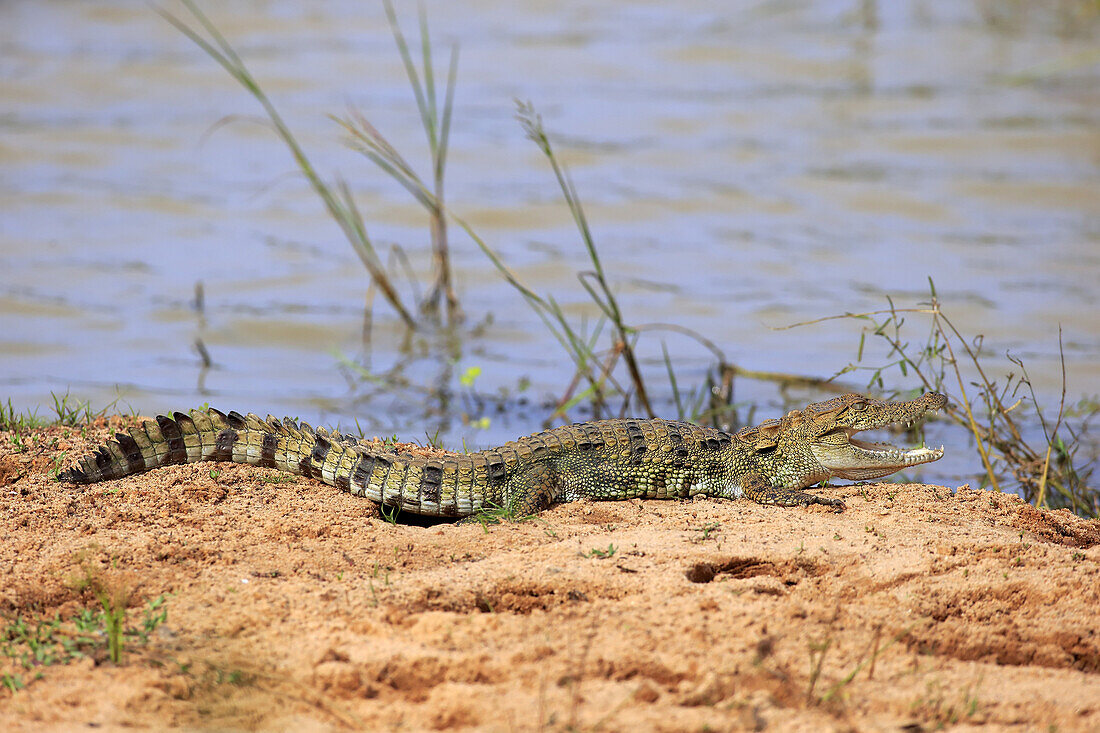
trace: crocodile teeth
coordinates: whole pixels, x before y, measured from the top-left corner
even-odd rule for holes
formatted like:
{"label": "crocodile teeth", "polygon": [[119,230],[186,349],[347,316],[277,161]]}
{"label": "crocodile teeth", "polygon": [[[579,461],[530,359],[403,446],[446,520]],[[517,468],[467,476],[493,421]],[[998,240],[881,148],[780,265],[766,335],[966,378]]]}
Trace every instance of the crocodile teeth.
{"label": "crocodile teeth", "polygon": [[867,441],[853,438],[851,444],[865,451],[877,454],[881,459],[903,465],[913,465],[935,461],[942,457],[944,450],[942,446],[937,450],[928,448],[923,444],[918,448],[912,449],[901,449],[887,443]]}
{"label": "crocodile teeth", "polygon": [[938,460],[943,454],[943,449],[936,450],[923,448],[905,451],[903,459],[909,465],[928,462]]}

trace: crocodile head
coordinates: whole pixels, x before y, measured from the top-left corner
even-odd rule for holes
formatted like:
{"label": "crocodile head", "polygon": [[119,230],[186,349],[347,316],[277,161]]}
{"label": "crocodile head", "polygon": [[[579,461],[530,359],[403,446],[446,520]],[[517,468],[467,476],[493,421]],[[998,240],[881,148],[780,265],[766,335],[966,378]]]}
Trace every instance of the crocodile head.
{"label": "crocodile head", "polygon": [[[817,463],[829,476],[853,480],[863,480],[884,477],[906,468],[938,460],[943,456],[943,448],[931,449],[923,447],[906,450],[885,443],[862,440],[854,436],[859,432],[898,424],[910,425],[927,412],[941,409],[948,402],[944,395],[930,392],[917,399],[909,401],[884,401],[851,394],[811,405],[802,411],[797,425],[792,425],[791,434],[800,433]],[[795,422],[791,413],[782,420]]]}
{"label": "crocodile head", "polygon": [[867,441],[854,437],[859,432],[897,424],[910,424],[927,412],[943,408],[947,397],[936,393],[927,393],[920,398],[910,401],[886,401],[849,394],[792,411],[780,419],[767,420],[759,425],[742,429],[735,435],[741,445],[747,445],[756,455],[755,466],[762,467],[774,485],[791,489],[799,489],[830,478],[860,480],[884,477],[903,469],[937,460],[943,456],[943,449],[901,449],[885,443]]}

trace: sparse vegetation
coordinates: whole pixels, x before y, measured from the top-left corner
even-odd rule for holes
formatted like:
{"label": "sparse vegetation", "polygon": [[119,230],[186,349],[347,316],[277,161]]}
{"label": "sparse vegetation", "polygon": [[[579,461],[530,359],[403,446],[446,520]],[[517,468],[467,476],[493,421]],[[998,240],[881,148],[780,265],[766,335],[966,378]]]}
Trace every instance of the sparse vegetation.
{"label": "sparse vegetation", "polygon": [[[446,298],[452,322],[460,316],[460,308],[450,282],[447,237],[447,218],[466,232],[503,276],[536,313],[573,362],[575,371],[547,422],[568,419],[568,410],[585,401],[597,417],[638,410],[652,416],[655,412],[635,348],[643,333],[674,333],[696,342],[716,358],[703,384],[685,393],[679,385],[667,348],[662,344],[664,363],[678,417],[716,423],[732,416],[733,379],[738,376],[798,384],[825,385],[827,381],[815,377],[748,370],[733,365],[713,342],[690,329],[673,324],[628,324],[603,266],[577,190],[557,156],[539,115],[531,103],[517,103],[517,116],[524,131],[546,157],[582,239],[591,269],[577,272],[577,278],[600,315],[595,324],[573,325],[552,293],[542,297],[526,286],[474,229],[444,203],[443,188],[457,70],[458,46],[452,47],[441,107],[435,83],[432,45],[425,14],[420,15],[420,68],[416,64],[390,1],[384,0],[387,18],[411,86],[429,145],[432,168],[431,182],[426,182],[363,114],[351,109],[346,117],[332,117],[349,135],[349,144],[406,189],[429,213],[433,255],[434,282],[422,304],[425,312],[434,312],[441,296]],[[278,136],[285,143],[303,173],[366,266],[373,282],[409,328],[417,327],[367,234],[367,227],[344,181],[329,184],[321,179],[275,107],[229,43],[192,0],[181,0],[197,24],[193,26],[162,9],[159,13],[226,70],[261,104]],[[401,378],[401,368],[383,378],[359,367],[352,370],[370,381]],[[611,340],[606,350],[598,346],[606,332]]]}
{"label": "sparse vegetation", "polygon": [[394,506],[388,506],[385,504],[380,504],[379,510],[384,520],[389,523],[395,525],[401,510],[400,507]]}
{"label": "sparse vegetation", "polygon": [[[885,390],[884,373],[896,369],[906,380],[917,380],[925,389],[944,392],[953,398],[943,414],[969,432],[973,439],[984,470],[981,483],[1001,492],[1009,477],[1026,500],[1040,507],[1066,508],[1085,516],[1100,516],[1100,494],[1089,488],[1095,457],[1079,459],[1080,439],[1100,410],[1094,403],[1075,411],[1066,410],[1065,360],[1059,332],[1059,351],[1062,361],[1062,397],[1056,418],[1052,421],[1038,400],[1023,360],[1006,352],[1006,360],[1012,365],[1001,379],[993,377],[984,336],[965,337],[946,314],[930,277],[930,299],[916,308],[897,308],[890,297],[888,309],[872,313],[846,314],[808,322],[813,324],[842,317],[870,322],[861,333],[856,360],[835,376],[855,371],[869,371],[868,389]],[[929,331],[915,346],[903,328],[909,315],[928,317]],[[869,366],[863,362],[869,336],[887,346],[884,363]],[[1037,425],[1044,441],[1038,446],[1033,425]],[[1071,412],[1075,415],[1075,427],[1066,420]]]}
{"label": "sparse vegetation", "polygon": [[72,397],[68,390],[63,396],[52,392],[53,408],[57,419],[52,422],[71,427],[90,423],[105,416],[113,411],[120,399],[117,398],[98,411],[93,412],[90,405],[90,401],[83,401]]}
{"label": "sparse vegetation", "polygon": [[961,688],[946,685],[935,678],[926,684],[926,693],[910,703],[912,712],[940,726],[955,725],[966,719],[970,719],[978,713],[980,707],[977,691],[981,683],[980,675],[976,681]]}
{"label": "sparse vegetation", "polygon": [[152,633],[167,620],[167,597],[163,594],[146,602],[140,626],[125,626],[125,609],[103,607],[101,599],[99,609],[84,608],[66,620],[56,613],[51,617],[28,618],[20,614],[4,619],[0,632],[0,688],[12,693],[22,689],[30,682],[41,678],[48,667],[67,664],[90,657],[98,661],[108,660],[120,664],[122,651],[129,646],[143,647],[148,644]]}
{"label": "sparse vegetation", "polygon": [[[882,625],[875,627],[869,658],[862,659],[841,679],[818,697],[815,702],[826,703],[838,697],[844,690],[863,670],[867,669],[867,678],[872,679],[874,675],[875,664],[880,656],[888,649],[906,637],[915,625],[911,624],[894,636],[883,646],[881,642]],[[831,642],[829,639],[824,645],[818,647],[818,653],[815,659],[814,645],[811,644],[811,666],[810,697],[817,682],[824,659],[824,654]]]}
{"label": "sparse vegetation", "polygon": [[689,529],[699,533],[692,541],[698,543],[702,543],[713,537],[711,536],[721,531],[722,527],[721,523],[717,522],[710,522],[698,527]]}
{"label": "sparse vegetation", "polygon": [[[13,432],[12,441],[22,450],[21,442],[23,437],[32,430],[50,425],[60,425],[68,427],[79,427],[86,426],[116,411],[122,397],[117,397],[102,408],[93,411],[90,402],[75,398],[67,390],[63,396],[51,391],[53,417],[40,417],[37,408],[21,412],[15,408],[10,397],[5,402],[0,402],[0,430]],[[135,414],[132,406],[127,414]]]}
{"label": "sparse vegetation", "polygon": [[0,430],[11,431],[18,435],[32,428],[39,427],[49,422],[37,416],[37,410],[21,412],[14,407],[10,396],[5,403],[0,403]]}

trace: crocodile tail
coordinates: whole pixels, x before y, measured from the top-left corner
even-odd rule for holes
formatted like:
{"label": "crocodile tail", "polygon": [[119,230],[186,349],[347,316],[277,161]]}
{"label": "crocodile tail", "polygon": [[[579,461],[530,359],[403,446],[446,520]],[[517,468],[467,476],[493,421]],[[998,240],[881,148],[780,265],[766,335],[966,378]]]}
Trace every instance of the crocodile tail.
{"label": "crocodile tail", "polygon": [[317,444],[317,433],[307,424],[298,425],[288,418],[281,421],[271,416],[264,420],[253,414],[242,415],[234,411],[226,414],[212,408],[185,413],[175,412],[171,418],[163,415],[122,432],[93,452],[80,458],[72,467],[58,474],[59,481],[88,484],[135,474],[165,465],[214,461],[236,462],[276,468],[292,473],[320,477],[320,464],[315,467],[312,460]]}
{"label": "crocodile tail", "polygon": [[489,451],[472,455],[432,458],[389,450],[286,418],[282,420],[208,409],[163,416],[116,434],[114,438],[58,475],[60,481],[84,485],[129,476],[165,465],[211,461],[246,463],[313,478],[346,491],[409,512],[438,516],[465,516],[502,501],[502,489],[520,457],[514,450]]}

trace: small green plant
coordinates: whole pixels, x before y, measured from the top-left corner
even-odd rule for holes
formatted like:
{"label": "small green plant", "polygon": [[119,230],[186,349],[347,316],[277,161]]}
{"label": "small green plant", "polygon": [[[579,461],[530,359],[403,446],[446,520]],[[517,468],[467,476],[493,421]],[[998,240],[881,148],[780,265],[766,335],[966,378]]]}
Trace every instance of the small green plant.
{"label": "small green plant", "polygon": [[715,533],[721,530],[721,523],[717,522],[710,522],[699,527],[691,529],[694,531],[699,532],[699,535],[691,541],[698,543],[706,542]]}
{"label": "small green plant", "polygon": [[0,687],[4,688],[10,693],[14,693],[25,688],[25,684],[22,679],[21,675],[15,674],[4,673],[0,675]]}
{"label": "small green plant", "polygon": [[[70,427],[86,426],[116,410],[118,404],[122,399],[121,394],[99,410],[92,410],[90,401],[80,400],[71,396],[67,390],[63,396],[51,391],[55,419],[47,422]],[[130,405],[129,414],[135,414],[134,409]]]}
{"label": "small green plant", "polygon": [[93,590],[94,595],[103,608],[103,618],[106,632],[108,652],[110,660],[116,664],[121,662],[123,647],[123,627],[126,617],[126,605],[130,599],[130,589],[122,584],[111,588],[100,586]]}
{"label": "small green plant", "polygon": [[51,396],[54,404],[53,408],[56,415],[56,422],[65,425],[72,426],[90,423],[93,419],[89,401],[82,401],[71,397],[68,391],[61,396],[51,392]]}
{"label": "small green plant", "polygon": [[[16,411],[10,397],[5,403],[0,403],[0,431],[9,431],[7,438],[17,453],[26,452],[36,444],[42,442],[42,437],[32,431],[51,424],[51,420],[40,418],[37,414],[37,408],[23,412]],[[55,478],[65,455],[55,456],[52,472]],[[55,447],[58,439],[54,438],[49,447]]]}
{"label": "small green plant", "polygon": [[389,587],[390,583],[390,579],[389,575],[392,568],[380,565],[376,560],[373,567],[371,578],[378,578],[381,572],[381,576],[384,586]]}
{"label": "small green plant", "polygon": [[217,668],[211,671],[212,682],[216,685],[227,684],[237,686],[243,685],[249,683],[249,676],[244,672],[238,669],[230,670],[226,670]]}
{"label": "small green plant", "polygon": [[374,584],[374,580],[379,578],[380,574],[384,587],[390,587],[390,572],[392,568],[387,566],[383,566],[376,560],[375,560],[371,575],[368,579],[368,585],[371,595],[371,599],[372,606],[377,607],[380,602],[377,591]]}
{"label": "small green plant", "polygon": [[94,545],[74,555],[74,563],[78,568],[68,577],[68,586],[78,593],[89,592],[101,606],[98,616],[83,615],[76,621],[79,630],[86,631],[96,622],[102,624],[109,660],[116,664],[120,664],[127,640],[143,644],[148,642],[149,634],[167,619],[166,598],[163,594],[148,602],[145,609],[141,629],[128,629],[125,625],[129,606],[134,599],[135,583],[130,573],[119,570],[116,558],[107,558],[105,569],[100,561],[102,553]]}
{"label": "small green plant", "polygon": [[[441,428],[437,428],[434,434],[429,434],[425,431],[425,442],[423,446],[433,448],[440,449],[444,448],[440,436]],[[395,435],[394,442],[398,442]]]}
{"label": "small green plant", "polygon": [[582,553],[583,557],[587,558],[604,559],[608,559],[614,556],[618,548],[611,542],[606,549],[594,548],[586,553]]}
{"label": "small green plant", "polygon": [[166,622],[168,618],[168,611],[166,605],[167,599],[166,595],[162,594],[148,602],[143,612],[143,620],[141,629],[134,632],[138,640],[142,643],[147,643],[151,634],[155,631],[157,627]]}
{"label": "small green plant", "polygon": [[37,417],[37,410],[25,412],[19,412],[14,407],[10,397],[5,403],[0,403],[0,430],[9,430],[18,434],[27,430],[45,425],[50,421]]}
{"label": "small green plant", "polygon": [[50,478],[56,481],[66,461],[68,455],[68,451],[60,451],[51,458],[51,465],[49,471]]}
{"label": "small green plant", "polygon": [[980,706],[977,691],[983,679],[979,676],[976,681],[961,688],[946,685],[937,680],[928,681],[925,695],[916,699],[910,706],[912,712],[933,722],[939,727],[958,724],[961,720],[973,717],[978,711]]}
{"label": "small green plant", "polygon": [[0,653],[12,660],[16,660],[21,667],[28,670],[39,666],[55,664],[58,658],[58,645],[54,637],[55,633],[60,626],[60,617],[49,621],[42,619],[29,622],[18,614],[13,621],[6,624],[0,637]]}
{"label": "small green plant", "polygon": [[392,525],[396,525],[401,510],[399,506],[389,506],[383,503],[379,506],[379,510],[384,520]]}

